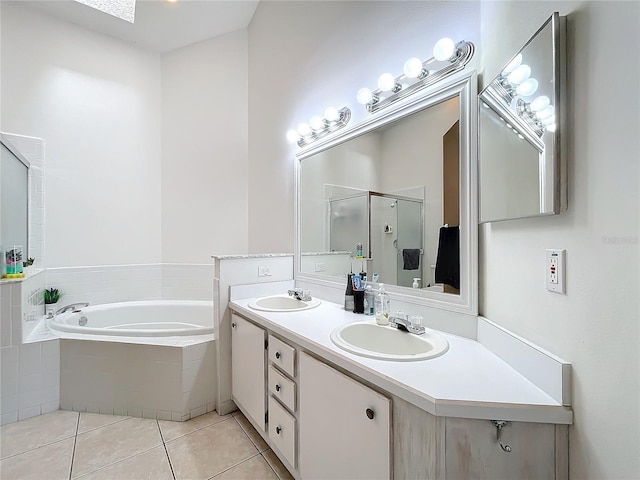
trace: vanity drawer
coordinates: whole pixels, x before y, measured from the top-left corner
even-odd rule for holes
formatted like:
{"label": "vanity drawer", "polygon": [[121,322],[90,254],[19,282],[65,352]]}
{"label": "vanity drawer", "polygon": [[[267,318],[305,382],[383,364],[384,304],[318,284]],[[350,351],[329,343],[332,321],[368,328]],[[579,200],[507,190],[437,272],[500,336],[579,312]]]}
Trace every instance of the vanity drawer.
{"label": "vanity drawer", "polygon": [[287,412],[285,408],[281,406],[277,400],[270,396],[268,405],[269,417],[269,438],[280,452],[295,469],[297,467],[295,455],[296,443],[296,431],[295,427],[296,421],[294,417]]}
{"label": "vanity drawer", "polygon": [[294,367],[295,363],[295,349],[272,335],[269,335],[268,345],[269,359],[271,362],[293,378],[295,375],[295,371]]}
{"label": "vanity drawer", "polygon": [[268,376],[268,387],[273,396],[277,398],[292,411],[295,411],[296,387],[295,383],[280,373],[277,369],[270,365]]}

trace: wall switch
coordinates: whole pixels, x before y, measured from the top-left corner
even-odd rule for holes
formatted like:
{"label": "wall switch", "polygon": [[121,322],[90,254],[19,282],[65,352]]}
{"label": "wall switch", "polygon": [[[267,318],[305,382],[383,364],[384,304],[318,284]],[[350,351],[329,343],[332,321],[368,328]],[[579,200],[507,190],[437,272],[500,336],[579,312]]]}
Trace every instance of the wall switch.
{"label": "wall switch", "polygon": [[546,265],[545,269],[546,277],[546,286],[547,290],[558,293],[565,293],[565,259],[566,251],[558,249],[546,249]]}
{"label": "wall switch", "polygon": [[263,265],[258,267],[258,277],[262,277],[271,276],[271,267],[267,265]]}
{"label": "wall switch", "polygon": [[316,263],[315,266],[315,272],[322,272],[326,271],[326,264],[324,263]]}

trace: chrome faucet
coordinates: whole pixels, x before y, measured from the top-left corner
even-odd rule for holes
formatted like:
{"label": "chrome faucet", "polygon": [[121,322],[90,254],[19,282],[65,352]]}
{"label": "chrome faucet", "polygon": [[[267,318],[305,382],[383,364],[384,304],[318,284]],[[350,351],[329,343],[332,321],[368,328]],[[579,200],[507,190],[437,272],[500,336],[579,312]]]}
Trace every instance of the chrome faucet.
{"label": "chrome faucet", "polygon": [[79,309],[89,306],[89,302],[79,302],[81,303],[76,303],[67,305],[59,309],[55,312],[55,316],[66,312],[70,310],[76,311],[80,311]]}
{"label": "chrome faucet", "polygon": [[422,335],[426,332],[425,327],[420,325],[415,325],[409,320],[408,315],[399,312],[389,317],[389,325],[398,329],[401,330],[418,335]]}
{"label": "chrome faucet", "polygon": [[310,290],[304,290],[300,288],[296,288],[288,290],[288,295],[293,297],[294,298],[301,301],[311,301],[312,299],[310,295]]}

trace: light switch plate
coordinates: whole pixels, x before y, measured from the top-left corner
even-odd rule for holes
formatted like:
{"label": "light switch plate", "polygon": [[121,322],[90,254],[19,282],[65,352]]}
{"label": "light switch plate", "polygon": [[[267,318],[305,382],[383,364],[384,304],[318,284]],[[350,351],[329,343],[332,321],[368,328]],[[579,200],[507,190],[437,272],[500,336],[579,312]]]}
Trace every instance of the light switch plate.
{"label": "light switch plate", "polygon": [[565,261],[566,251],[562,249],[546,249],[546,263],[545,267],[546,285],[548,291],[565,294]]}

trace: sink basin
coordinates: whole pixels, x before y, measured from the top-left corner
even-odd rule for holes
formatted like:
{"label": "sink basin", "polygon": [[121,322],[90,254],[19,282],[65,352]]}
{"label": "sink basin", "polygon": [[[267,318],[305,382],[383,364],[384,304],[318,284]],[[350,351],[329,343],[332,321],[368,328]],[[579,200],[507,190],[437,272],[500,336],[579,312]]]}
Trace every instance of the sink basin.
{"label": "sink basin", "polygon": [[301,301],[287,295],[278,295],[276,296],[263,297],[249,302],[248,306],[255,310],[273,312],[293,312],[311,309],[317,307],[321,303],[319,299],[314,298],[309,301]]}
{"label": "sink basin", "polygon": [[378,325],[370,321],[365,321],[344,325],[332,331],[331,339],[335,345],[354,354],[371,358],[396,361],[414,361],[430,359],[444,354],[448,349],[448,343],[444,336],[428,329],[425,334],[417,335],[399,330],[394,327]]}

